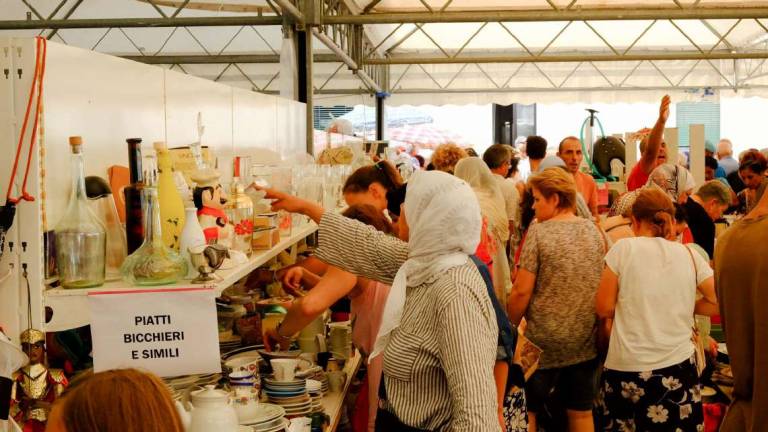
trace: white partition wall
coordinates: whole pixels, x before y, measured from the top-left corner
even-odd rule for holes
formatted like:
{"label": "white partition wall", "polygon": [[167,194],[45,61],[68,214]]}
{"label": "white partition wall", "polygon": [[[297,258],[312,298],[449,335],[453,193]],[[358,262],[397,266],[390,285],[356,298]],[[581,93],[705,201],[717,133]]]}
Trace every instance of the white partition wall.
{"label": "white partition wall", "polygon": [[[198,140],[197,119],[200,112],[205,130],[202,143],[210,147],[218,161],[223,181],[230,180],[232,156],[253,154],[256,149],[266,149],[279,153],[286,159],[295,159],[305,153],[306,132],[304,104],[271,96],[249,92],[180,73],[50,42],[48,48],[40,137],[32,163],[28,190],[37,198],[34,203],[20,203],[13,230],[7,239],[14,242],[13,252],[6,246],[0,261],[0,324],[11,338],[18,338],[19,331],[27,325],[26,285],[20,273],[21,263],[27,263],[32,299],[32,326],[44,329],[43,232],[54,228],[62,214],[70,193],[70,180],[68,136],[83,136],[86,174],[107,177],[107,167],[114,165],[127,165],[126,137],[144,138],[145,148],[150,149],[153,141],[165,140],[170,147],[189,145]],[[35,42],[31,39],[0,38],[0,56],[0,71],[21,69],[21,74],[0,75],[0,153],[0,188],[4,198],[35,64]],[[22,162],[25,163],[29,140],[25,139]],[[23,177],[23,167],[15,179],[19,188]],[[26,252],[19,247],[22,241],[27,243]]]}

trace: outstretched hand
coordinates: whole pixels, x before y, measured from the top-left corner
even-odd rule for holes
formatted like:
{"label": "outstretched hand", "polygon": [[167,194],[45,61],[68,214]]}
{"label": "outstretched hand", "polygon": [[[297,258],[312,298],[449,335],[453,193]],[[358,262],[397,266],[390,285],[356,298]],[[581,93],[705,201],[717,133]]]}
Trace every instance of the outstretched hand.
{"label": "outstretched hand", "polygon": [[665,95],[661,101],[659,115],[659,120],[665,123],[668,119],[670,111],[671,99],[669,95]]}
{"label": "outstretched hand", "polygon": [[276,189],[268,188],[264,188],[252,183],[246,190],[250,189],[259,191],[265,194],[264,199],[271,200],[271,211],[278,211],[282,210],[293,213],[299,213],[307,216],[317,223],[319,223],[325,210],[317,204],[280,191]]}

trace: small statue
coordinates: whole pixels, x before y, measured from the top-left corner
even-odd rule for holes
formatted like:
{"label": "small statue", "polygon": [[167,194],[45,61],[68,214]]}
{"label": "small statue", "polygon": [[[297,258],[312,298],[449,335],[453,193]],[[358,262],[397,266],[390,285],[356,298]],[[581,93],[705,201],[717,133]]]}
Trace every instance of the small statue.
{"label": "small statue", "polygon": [[196,184],[193,193],[194,204],[197,209],[198,219],[208,244],[216,243],[231,248],[234,235],[234,227],[230,222],[224,210],[228,198],[224,189],[218,182],[220,175],[216,170],[208,169],[194,171],[191,177]]}
{"label": "small statue", "polygon": [[10,413],[14,420],[22,426],[24,432],[44,432],[52,404],[61,394],[68,384],[67,378],[61,369],[49,369],[45,364],[45,333],[35,329],[27,329],[20,336],[22,350],[29,356],[29,364],[13,374],[13,386],[11,390],[11,408]]}

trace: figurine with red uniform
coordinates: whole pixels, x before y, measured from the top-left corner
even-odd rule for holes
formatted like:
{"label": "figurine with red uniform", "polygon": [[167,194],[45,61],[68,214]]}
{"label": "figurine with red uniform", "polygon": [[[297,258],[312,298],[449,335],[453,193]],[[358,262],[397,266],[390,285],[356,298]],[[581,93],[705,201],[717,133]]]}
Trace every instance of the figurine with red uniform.
{"label": "figurine with red uniform", "polygon": [[18,424],[22,426],[24,432],[44,432],[52,404],[61,394],[68,384],[67,378],[61,369],[49,369],[45,363],[45,334],[39,330],[29,329],[23,332],[20,338],[22,349],[29,358],[29,364],[16,371],[12,376],[13,384],[11,391],[11,403],[10,414]]}

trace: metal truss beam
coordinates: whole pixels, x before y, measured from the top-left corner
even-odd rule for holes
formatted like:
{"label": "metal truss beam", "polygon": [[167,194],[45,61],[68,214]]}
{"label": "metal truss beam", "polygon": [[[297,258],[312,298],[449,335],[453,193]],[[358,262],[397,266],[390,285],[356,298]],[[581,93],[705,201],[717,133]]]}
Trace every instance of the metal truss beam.
{"label": "metal truss beam", "polygon": [[[392,90],[391,95],[404,94],[462,94],[485,93],[542,93],[572,91],[597,92],[634,91],[698,91],[704,88],[715,90],[736,90],[759,89],[768,89],[768,85],[746,85],[736,87],[730,86],[648,86],[642,87],[638,86],[612,87],[608,86],[600,87],[534,87],[516,88],[512,87],[492,88],[442,88],[402,89]],[[366,95],[370,93],[364,89],[326,89],[321,91],[315,90],[314,94],[323,95]],[[278,91],[262,91],[268,94],[278,94]]]}
{"label": "metal truss beam", "polygon": [[[689,52],[672,52],[624,55],[579,53],[575,54],[549,55],[538,57],[533,57],[525,55],[511,56],[471,56],[467,55],[449,58],[443,57],[396,57],[376,59],[366,59],[363,64],[370,65],[446,64],[526,63],[550,63],[632,61],[714,60],[731,59],[768,59],[768,51],[754,52],[740,52],[734,53],[722,51],[708,53]],[[123,58],[147,64],[227,64],[231,63],[248,64],[275,64],[280,62],[279,55],[267,54],[223,55],[186,55],[120,56]],[[314,54],[314,61],[318,63],[337,63],[341,60],[334,54]]]}
{"label": "metal truss beam", "polygon": [[658,8],[626,7],[628,8],[594,8],[519,10],[460,11],[411,12],[397,13],[376,13],[357,15],[325,16],[324,24],[388,24],[411,23],[445,23],[468,22],[523,22],[546,21],[590,21],[609,20],[702,19],[747,19],[768,17],[768,8],[764,7],[702,7],[681,9],[676,7]]}
{"label": "metal truss beam", "polygon": [[[272,54],[248,54],[246,55],[161,55],[143,56],[139,55],[133,56],[121,56],[122,58],[148,64],[229,64],[233,63],[238,64],[280,64],[280,56]],[[321,63],[337,63],[341,61],[333,54],[316,54],[314,56],[314,62]]]}
{"label": "metal truss beam", "polygon": [[267,25],[282,26],[283,18],[279,16],[232,16],[230,17],[200,17],[154,18],[109,18],[87,19],[65,19],[0,21],[0,30],[59,29],[104,28],[120,27],[124,28],[165,27],[201,27],[222,26]]}
{"label": "metal truss beam", "polygon": [[457,57],[415,56],[407,56],[403,55],[386,58],[372,58],[364,60],[366,64],[379,65],[435,64],[497,63],[557,63],[580,62],[602,62],[659,60],[657,61],[686,60],[759,59],[768,58],[768,51],[741,52],[721,51],[713,52],[683,51],[671,52],[631,53],[621,55],[593,53],[551,54],[538,56],[520,55],[476,56],[465,55]]}

